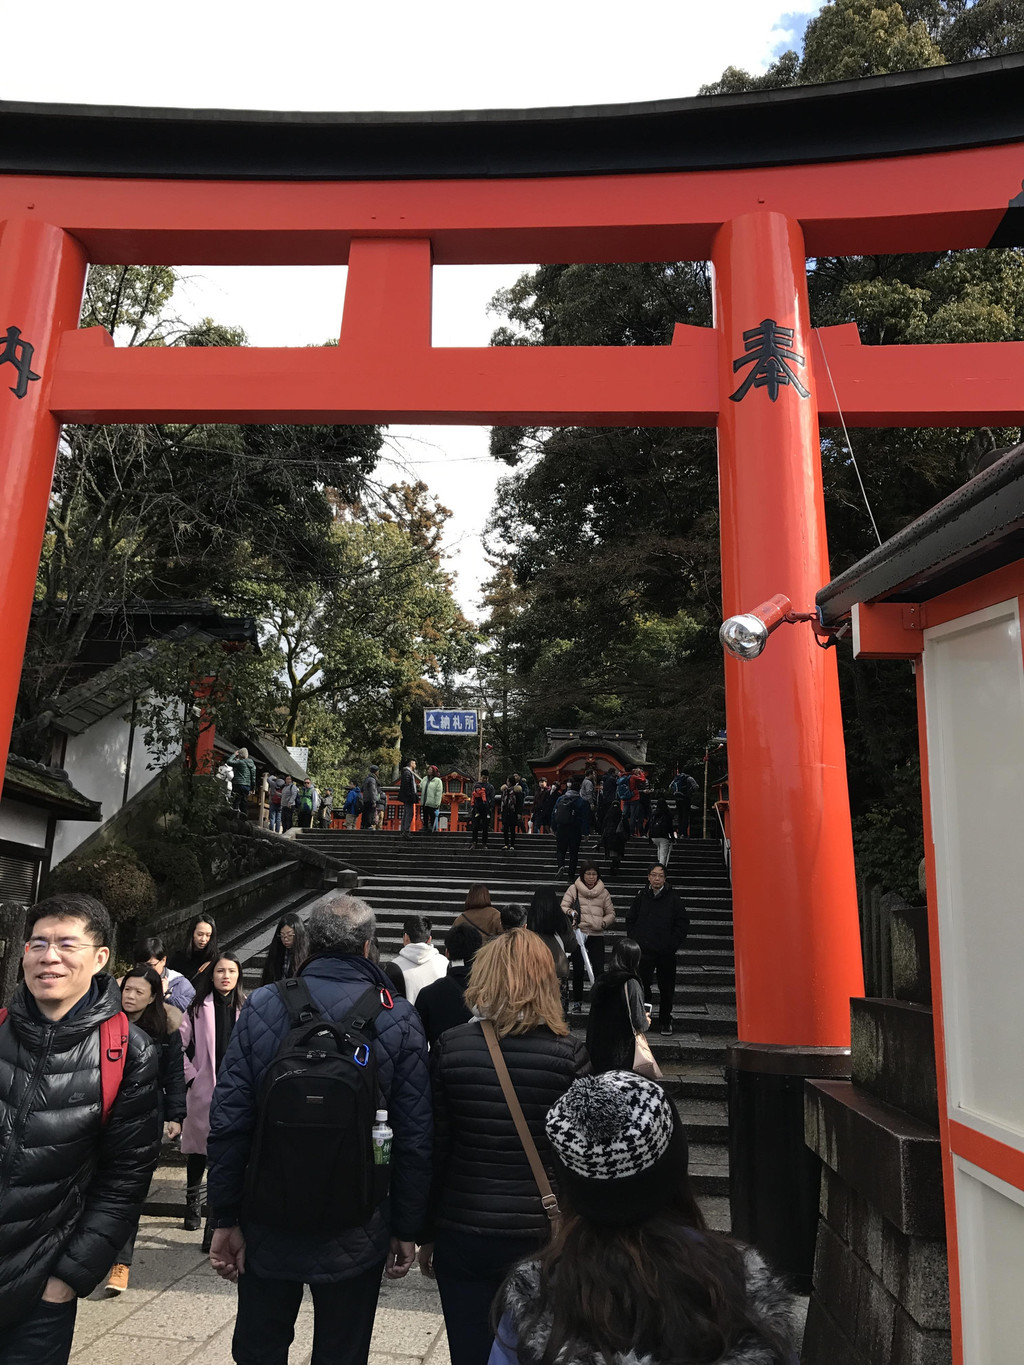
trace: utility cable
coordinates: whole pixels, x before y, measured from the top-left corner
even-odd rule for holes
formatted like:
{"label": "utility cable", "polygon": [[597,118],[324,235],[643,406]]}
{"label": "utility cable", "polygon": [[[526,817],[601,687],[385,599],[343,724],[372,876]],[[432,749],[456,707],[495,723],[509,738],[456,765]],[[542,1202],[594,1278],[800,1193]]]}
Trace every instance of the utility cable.
{"label": "utility cable", "polygon": [[833,395],[847,449],[856,474],[867,512],[879,546],[883,544],[851,443],[847,428],[838,397],[828,360],[819,330],[815,329],[814,334],[817,338]]}

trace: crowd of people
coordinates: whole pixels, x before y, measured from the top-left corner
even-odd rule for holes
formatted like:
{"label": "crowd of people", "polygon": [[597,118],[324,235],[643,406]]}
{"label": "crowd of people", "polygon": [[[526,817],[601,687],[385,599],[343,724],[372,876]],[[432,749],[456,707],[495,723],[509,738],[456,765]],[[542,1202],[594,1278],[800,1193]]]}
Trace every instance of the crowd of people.
{"label": "crowd of people", "polygon": [[[381,1277],[400,1278],[415,1264],[438,1284],[453,1365],[698,1361],[794,1365],[791,1298],[755,1252],[707,1229],[687,1178],[687,1144],[646,1039],[656,977],[663,1033],[671,1033],[676,954],[687,936],[687,911],[656,864],[625,914],[626,937],[605,948],[616,914],[596,864],[586,862],[567,891],[541,887],[528,905],[493,906],[487,886],[475,883],[440,949],[425,914],[406,918],[400,952],[382,967],[374,914],[364,900],[328,891],[303,919],[285,914],[270,940],[261,986],[246,997],[239,958],[221,948],[213,918],[194,919],[175,953],[153,935],[135,945],[136,964],[118,981],[108,974],[111,928],[105,907],[88,895],[68,894],[41,902],[29,914],[22,983],[0,1021],[0,1365],[64,1365],[71,1349],[77,1300],[104,1282],[113,1294],[127,1286],[139,1216],[162,1141],[178,1137],[187,1162],[185,1228],[202,1233],[214,1271],[238,1285],[232,1356],[241,1365],[285,1365],[304,1283],[314,1296],[314,1365],[366,1365]],[[569,1027],[590,982],[586,1038]]]}

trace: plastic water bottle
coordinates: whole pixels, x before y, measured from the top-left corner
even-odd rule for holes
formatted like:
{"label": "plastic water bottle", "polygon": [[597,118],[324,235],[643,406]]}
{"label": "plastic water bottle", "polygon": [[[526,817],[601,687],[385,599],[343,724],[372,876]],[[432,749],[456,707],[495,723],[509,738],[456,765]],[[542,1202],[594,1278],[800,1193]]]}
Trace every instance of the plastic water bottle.
{"label": "plastic water bottle", "polygon": [[375,1165],[382,1166],[389,1166],[391,1159],[391,1150],[393,1138],[393,1131],[387,1121],[388,1117],[387,1110],[382,1109],[375,1112],[375,1121],[372,1131],[372,1139]]}

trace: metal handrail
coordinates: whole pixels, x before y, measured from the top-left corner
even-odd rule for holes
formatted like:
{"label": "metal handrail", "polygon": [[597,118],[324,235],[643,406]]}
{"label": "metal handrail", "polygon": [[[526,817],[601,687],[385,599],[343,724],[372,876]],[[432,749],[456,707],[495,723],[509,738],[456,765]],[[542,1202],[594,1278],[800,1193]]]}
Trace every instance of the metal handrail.
{"label": "metal handrail", "polygon": [[728,810],[728,803],[717,801],[713,807],[721,830],[723,853],[723,858],[731,880],[731,842],[726,831],[722,813],[723,807]]}

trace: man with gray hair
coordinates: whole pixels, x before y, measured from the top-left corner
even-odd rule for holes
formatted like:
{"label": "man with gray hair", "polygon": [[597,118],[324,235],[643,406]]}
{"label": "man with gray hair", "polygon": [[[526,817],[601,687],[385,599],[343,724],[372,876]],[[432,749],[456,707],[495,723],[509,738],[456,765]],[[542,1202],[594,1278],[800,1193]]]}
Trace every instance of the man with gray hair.
{"label": "man with gray hair", "polygon": [[293,1227],[261,1222],[259,1204],[245,1193],[259,1115],[261,1080],[293,1026],[280,984],[261,987],[250,995],[234,1027],[219,1073],[210,1114],[208,1200],[213,1236],[211,1264],[220,1275],[238,1284],[238,1306],[231,1353],[238,1365],[286,1365],[304,1284],[310,1284],[314,1307],[313,1361],[341,1365],[366,1365],[382,1272],[393,1280],[404,1276],[412,1264],[426,1211],[431,1176],[432,1112],[425,1038],[418,1014],[407,1001],[390,997],[388,977],[367,957],[376,929],[374,913],[364,900],[333,890],[314,903],[307,924],[310,954],[300,970],[300,980],[323,1020],[348,1020],[367,995],[378,991],[382,1007],[370,1029],[380,1095],[378,1101],[392,1130],[390,1193],[363,1225],[309,1230],[309,1205],[315,1198],[316,1172],[284,1168],[279,1179],[302,1200]]}

